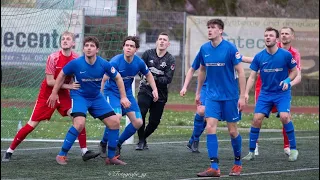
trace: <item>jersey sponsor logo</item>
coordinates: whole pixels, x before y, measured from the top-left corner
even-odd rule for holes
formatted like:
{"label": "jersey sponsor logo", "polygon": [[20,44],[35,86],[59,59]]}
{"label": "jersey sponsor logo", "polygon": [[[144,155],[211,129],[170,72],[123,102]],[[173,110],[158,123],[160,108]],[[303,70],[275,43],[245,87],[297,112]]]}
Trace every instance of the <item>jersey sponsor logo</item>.
{"label": "jersey sponsor logo", "polygon": [[175,64],[172,64],[170,68],[171,68],[172,72],[175,68]]}
{"label": "jersey sponsor logo", "polygon": [[225,63],[206,63],[206,66],[225,66]]}
{"label": "jersey sponsor logo", "polygon": [[113,73],[113,75],[116,71],[114,67],[111,67],[111,73]]}
{"label": "jersey sponsor logo", "polygon": [[100,81],[103,79],[101,78],[92,78],[88,79],[82,79],[81,78],[82,82],[87,82]]}
{"label": "jersey sponsor logo", "polygon": [[159,75],[164,75],[164,71],[162,71],[154,67],[150,67],[149,70],[153,73]]}
{"label": "jersey sponsor logo", "polygon": [[167,66],[166,62],[162,62],[160,66],[163,68]]}
{"label": "jersey sponsor logo", "polygon": [[292,57],[291,63],[294,64],[296,63],[296,60],[293,58]]}
{"label": "jersey sponsor logo", "polygon": [[283,68],[276,68],[274,69],[263,69],[263,72],[268,72],[266,73],[271,72],[279,72],[283,71]]}
{"label": "jersey sponsor logo", "polygon": [[236,59],[240,59],[241,58],[241,54],[238,52],[237,51],[235,55]]}

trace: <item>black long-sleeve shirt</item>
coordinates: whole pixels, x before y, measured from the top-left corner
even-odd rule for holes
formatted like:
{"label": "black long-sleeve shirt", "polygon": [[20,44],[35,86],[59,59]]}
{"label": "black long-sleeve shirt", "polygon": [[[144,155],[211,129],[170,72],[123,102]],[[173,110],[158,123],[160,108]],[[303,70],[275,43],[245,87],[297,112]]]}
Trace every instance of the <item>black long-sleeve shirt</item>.
{"label": "black long-sleeve shirt", "polygon": [[[161,102],[167,102],[168,94],[168,86],[171,82],[173,78],[175,67],[175,59],[168,51],[164,56],[160,57],[159,58],[156,52],[156,49],[151,49],[144,52],[141,58],[142,58],[152,74],[155,80],[158,91],[159,97],[158,101]],[[141,81],[140,82],[139,93],[145,93],[152,97],[152,89],[148,82],[147,81],[145,76],[143,76]]]}

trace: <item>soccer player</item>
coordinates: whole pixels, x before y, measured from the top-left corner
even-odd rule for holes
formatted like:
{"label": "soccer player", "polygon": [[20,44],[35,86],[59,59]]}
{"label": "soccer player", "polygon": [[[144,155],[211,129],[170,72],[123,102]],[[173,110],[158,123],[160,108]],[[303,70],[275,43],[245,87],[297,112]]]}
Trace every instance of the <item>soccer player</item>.
{"label": "soccer player", "polygon": [[[132,85],[134,78],[138,73],[142,73],[146,78],[152,89],[153,101],[155,103],[158,99],[158,93],[156,85],[153,77],[151,73],[143,60],[137,56],[135,54],[140,46],[138,37],[134,36],[129,36],[124,39],[123,44],[123,54],[117,55],[111,59],[110,63],[120,74],[123,79],[127,96],[131,104],[130,108],[125,109],[121,106],[120,102],[120,98],[119,91],[117,87],[116,82],[112,79],[110,79],[108,84],[103,83],[107,80],[106,74],[102,82],[102,87],[104,87],[104,93],[110,104],[120,120],[123,115],[127,115],[131,122],[131,123],[127,125],[125,129],[120,136],[118,141],[116,155],[118,158],[120,155],[121,145],[129,138],[136,133],[136,132],[143,124],[140,110],[135,98],[132,92]],[[100,155],[102,158],[106,151],[106,147],[108,139],[108,133],[109,129],[106,127],[103,137],[100,143]]]}
{"label": "soccer player", "polygon": [[[165,32],[160,33],[156,42],[156,48],[148,50],[143,53],[142,58],[154,77],[158,91],[159,97],[158,101],[154,102],[153,100],[152,89],[150,85],[147,81],[145,76],[142,77],[140,84],[138,95],[138,104],[141,112],[143,123],[138,132],[139,141],[136,147],[136,150],[141,150],[148,149],[147,143],[146,139],[155,131],[159,124],[163,113],[164,107],[167,101],[168,97],[168,86],[171,82],[174,74],[175,66],[175,60],[173,56],[167,51],[168,46],[170,45],[169,40],[169,35]],[[145,118],[148,111],[149,111],[149,122],[146,128],[145,126]]]}
{"label": "soccer player", "polygon": [[[187,147],[187,148],[192,151],[190,152],[199,153],[199,141],[200,137],[204,130],[206,126],[206,122],[204,119],[205,106],[206,92],[206,81],[205,81],[201,89],[200,96],[200,105],[197,106],[197,109],[196,114],[194,118],[194,126],[192,135],[189,140]],[[182,97],[186,94],[187,90],[187,88],[191,80],[194,73],[200,66],[200,54],[198,53],[187,73],[185,81],[183,86],[180,92],[180,96],[182,96]]]}
{"label": "soccer player", "polygon": [[[207,22],[208,34],[208,38],[210,41],[202,45],[198,54],[201,64],[198,78],[198,82],[196,96],[196,101],[199,106],[200,104],[200,91],[206,78],[207,83],[205,107],[205,118],[207,123],[206,127],[207,131],[207,142],[208,154],[211,164],[210,168],[197,174],[200,177],[220,177],[221,173],[220,173],[218,153],[218,141],[216,133],[217,129],[218,121],[223,120],[227,121],[228,128],[231,139],[231,143],[235,157],[233,166],[229,174],[231,176],[239,176],[242,169],[241,156],[242,138],[237,129],[237,122],[241,120],[241,112],[245,105],[245,97],[244,95],[246,82],[245,77],[244,70],[241,64],[241,56],[234,44],[227,41],[222,38],[222,34],[224,29],[224,22],[220,19],[212,19]],[[240,88],[240,99],[239,96],[239,90],[238,85]]]}
{"label": "soccer player", "polygon": [[[291,87],[296,85],[300,83],[301,81],[301,60],[299,51],[293,47],[292,46],[292,41],[294,38],[294,29],[290,27],[282,27],[280,31],[280,42],[277,43],[277,46],[284,49],[288,50],[292,55],[296,62],[297,66],[298,73],[296,77],[290,82]],[[284,128],[283,126],[282,131],[282,132],[284,140],[284,153],[289,156],[290,154],[290,147],[288,137]],[[259,96],[262,84],[261,79],[259,74],[258,73],[257,80],[255,86],[255,102],[257,102],[258,96]],[[251,63],[253,59],[252,57],[244,57],[242,58],[243,62]],[[255,155],[258,155],[258,144],[257,142],[255,151]],[[272,109],[272,113],[278,112],[275,106]]]}
{"label": "soccer player", "polygon": [[[4,155],[1,161],[10,161],[12,155],[17,146],[25,139],[27,135],[31,133],[38,125],[41,121],[46,120],[50,120],[56,108],[62,116],[70,116],[71,100],[69,90],[71,89],[76,90],[80,88],[80,85],[76,83],[71,81],[71,77],[66,78],[61,88],[58,92],[59,98],[59,103],[52,107],[47,106],[46,102],[52,91],[53,87],[56,83],[56,79],[62,68],[69,62],[79,56],[71,49],[75,44],[75,37],[73,33],[66,31],[61,34],[61,50],[55,52],[48,56],[45,72],[46,74],[45,78],[42,82],[37,100],[31,116],[29,120],[26,125],[19,130],[10,146]],[[82,152],[82,157],[84,161],[85,161],[98,156],[99,154],[87,149],[86,140],[86,131],[84,127],[83,130],[79,133],[78,138],[79,142]]]}
{"label": "soccer player", "polygon": [[279,31],[271,27],[265,29],[264,37],[266,48],[257,54],[250,65],[251,73],[248,79],[245,94],[246,102],[248,102],[249,92],[253,85],[258,71],[260,70],[260,75],[262,84],[261,91],[256,104],[255,111],[250,131],[249,154],[242,159],[247,160],[252,160],[256,157],[253,152],[256,148],[256,144],[264,117],[268,117],[273,106],[275,105],[280,115],[280,119],[282,123],[290,142],[290,153],[288,161],[296,161],[298,156],[298,152],[296,148],[296,142],[293,123],[290,119],[290,111],[291,91],[290,85],[291,79],[293,79],[297,76],[298,72],[296,65],[296,62],[289,51],[280,48],[276,45],[279,37]]}
{"label": "soccer player", "polygon": [[52,92],[47,101],[49,107],[55,107],[56,102],[58,99],[58,92],[67,76],[74,75],[76,80],[80,85],[79,90],[71,90],[72,106],[71,115],[74,119],[73,124],[67,132],[62,148],[56,158],[57,163],[63,165],[67,165],[67,154],[74,142],[76,138],[85,126],[85,123],[87,111],[95,118],[99,118],[105,125],[109,127],[109,132],[108,136],[109,141],[108,148],[108,158],[106,158],[106,164],[125,165],[126,163],[115,158],[115,153],[119,131],[120,124],[119,120],[107,101],[100,92],[101,81],[105,73],[107,73],[109,77],[115,80],[120,91],[121,103],[125,108],[130,107],[130,103],[126,96],[123,81],[119,73],[104,59],[98,56],[97,55],[99,48],[99,40],[95,37],[89,36],[84,38],[83,47],[83,51],[85,55],[69,62],[62,70],[58,76]]}

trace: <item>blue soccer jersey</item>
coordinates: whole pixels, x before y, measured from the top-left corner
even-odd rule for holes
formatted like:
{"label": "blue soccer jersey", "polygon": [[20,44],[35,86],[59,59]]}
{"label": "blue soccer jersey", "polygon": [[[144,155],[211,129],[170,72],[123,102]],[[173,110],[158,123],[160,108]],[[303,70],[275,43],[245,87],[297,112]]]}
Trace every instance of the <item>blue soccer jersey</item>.
{"label": "blue soccer jersey", "polygon": [[[199,51],[195,58],[193,62],[191,67],[195,70],[198,70],[200,66],[202,57],[200,52]],[[206,87],[207,80],[205,79],[204,83],[202,88]]]}
{"label": "blue soccer jersey", "polygon": [[282,48],[278,48],[277,52],[276,53],[272,55],[268,53],[266,49],[263,50],[256,55],[253,60],[251,66],[250,64],[250,69],[257,72],[260,70],[260,75],[262,83],[261,89],[261,93],[266,92],[266,93],[271,92],[283,92],[282,87],[281,85],[280,87],[280,82],[286,79],[289,75],[289,70],[295,67],[296,66],[296,62],[293,58],[290,52]]}
{"label": "blue soccer jersey", "polygon": [[235,46],[231,43],[223,39],[217,47],[213,47],[210,41],[201,46],[199,54],[200,58],[201,65],[206,66],[206,73],[207,89],[206,98],[211,100],[220,101],[239,99],[238,81],[236,73],[234,67],[241,62],[240,54]]}
{"label": "blue soccer jersey", "polygon": [[[125,88],[127,95],[132,95],[132,84],[135,76],[140,72],[144,75],[147,75],[149,72],[149,70],[145,63],[142,59],[135,55],[131,63],[128,63],[124,58],[124,54],[120,54],[118,55],[117,55],[111,59],[110,63],[120,74],[123,79]],[[111,78],[108,84],[107,82],[104,88],[106,89],[104,90],[111,91],[119,95],[120,96],[118,88],[116,82],[112,79]]]}
{"label": "blue soccer jersey", "polygon": [[97,97],[100,93],[100,90],[102,78],[105,73],[111,78],[115,78],[118,72],[116,70],[108,61],[98,56],[97,55],[96,62],[92,65],[88,64],[85,60],[85,56],[81,56],[81,57],[69,62],[63,69],[64,74],[69,75],[73,75],[75,76],[75,80],[80,84],[80,89],[76,90],[71,90],[71,95],[74,93],[86,98],[93,98]]}

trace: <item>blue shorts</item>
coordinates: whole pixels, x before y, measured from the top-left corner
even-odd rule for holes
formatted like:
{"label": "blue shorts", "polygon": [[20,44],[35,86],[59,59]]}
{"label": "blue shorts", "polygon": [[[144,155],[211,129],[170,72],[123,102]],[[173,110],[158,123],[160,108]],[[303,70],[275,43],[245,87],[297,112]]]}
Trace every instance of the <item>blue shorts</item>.
{"label": "blue shorts", "polygon": [[88,111],[94,118],[96,118],[100,117],[108,113],[113,112],[113,110],[109,104],[106,100],[104,96],[100,93],[99,94],[97,97],[93,98],[86,98],[82,96],[75,94],[71,95],[72,103],[71,113],[73,114],[80,113],[87,114]]}
{"label": "blue shorts", "polygon": [[119,95],[111,92],[107,92],[109,93],[105,93],[105,96],[113,109],[114,109],[115,113],[125,115],[129,112],[135,112],[137,118],[142,118],[139,106],[138,105],[136,100],[133,95],[127,95],[128,100],[131,102],[131,106],[128,108],[127,109],[122,106],[120,102],[120,98]]}
{"label": "blue shorts", "polygon": [[233,122],[237,122],[241,120],[241,112],[239,112],[237,104],[238,104],[238,99],[232,100],[220,101],[216,101],[208,99],[206,99],[205,117],[208,118],[215,118],[221,121]]}
{"label": "blue shorts", "polygon": [[262,92],[261,92],[258,98],[255,109],[255,113],[259,113],[266,114],[264,115],[268,118],[273,106],[275,106],[279,113],[282,112],[290,112],[291,96],[290,92],[277,93],[271,94],[266,94]]}

